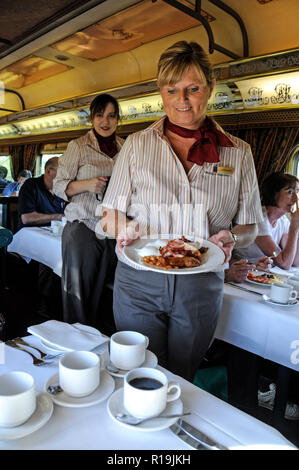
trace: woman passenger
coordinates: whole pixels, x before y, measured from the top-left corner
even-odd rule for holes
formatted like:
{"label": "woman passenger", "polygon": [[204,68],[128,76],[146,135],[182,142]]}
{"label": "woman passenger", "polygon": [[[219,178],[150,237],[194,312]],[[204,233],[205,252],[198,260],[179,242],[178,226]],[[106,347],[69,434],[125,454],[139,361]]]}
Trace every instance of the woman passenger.
{"label": "woman passenger", "polygon": [[90,117],[93,127],[83,136],[70,142],[64,155],[60,157],[58,170],[54,185],[54,192],[68,202],[65,211],[65,215],[68,221],[64,229],[62,237],[62,289],[64,320],[70,323],[78,322],[94,326],[99,326],[100,304],[104,286],[109,278],[113,277],[116,264],[115,247],[115,240],[109,239],[102,235],[95,235],[95,227],[98,220],[96,216],[96,210],[101,203],[105,191],[116,159],[123,142],[115,133],[119,117],[119,107],[117,102],[111,95],[103,94],[95,97],[90,106]]}
{"label": "woman passenger", "polygon": [[[223,271],[184,275],[161,273],[133,267],[122,253],[123,247],[148,234],[161,238],[161,234],[192,236],[209,239],[223,249],[226,259],[230,258],[232,247],[250,243],[256,236],[256,223],[262,219],[258,188],[253,160],[249,144],[227,134],[211,119],[206,116],[207,103],[215,84],[210,63],[201,46],[196,43],[181,41],[168,48],[161,56],[158,67],[158,82],[166,116],[145,129],[128,137],[118,157],[103,204],[102,228],[117,239],[118,264],[116,271],[114,289],[114,314],[118,330],[136,330],[150,337],[149,349],[157,355],[160,365],[191,381],[213,337],[222,303],[223,291]],[[232,234],[232,221],[235,226]]]}
{"label": "woman passenger", "polygon": [[263,209],[264,221],[258,225],[258,235],[254,243],[248,247],[243,249],[238,249],[237,253],[239,257],[245,257],[254,262],[258,258],[264,255],[272,257],[274,253],[278,254],[273,259],[275,265],[283,269],[288,270],[293,266],[299,266],[299,244],[298,240],[299,230],[299,215],[298,202],[299,180],[293,175],[281,172],[276,172],[269,175],[264,181],[261,188],[261,194]]}

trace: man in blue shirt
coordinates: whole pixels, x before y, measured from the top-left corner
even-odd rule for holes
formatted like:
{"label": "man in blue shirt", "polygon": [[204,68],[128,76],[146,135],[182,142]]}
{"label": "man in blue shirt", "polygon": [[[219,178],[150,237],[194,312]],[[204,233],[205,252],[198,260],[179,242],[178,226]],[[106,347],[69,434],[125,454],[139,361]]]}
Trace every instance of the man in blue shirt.
{"label": "man in blue shirt", "polygon": [[65,204],[64,200],[54,194],[53,189],[53,181],[56,175],[58,164],[58,157],[53,157],[46,162],[45,169],[45,173],[39,177],[31,178],[27,179],[22,186],[19,193],[18,209],[19,219],[19,223],[18,228],[20,229],[25,226],[41,226],[50,225],[52,220],[61,220],[63,216]]}
{"label": "man in blue shirt", "polygon": [[17,181],[9,182],[5,187],[2,194],[5,196],[10,196],[19,195],[15,193],[18,193],[22,185],[27,179],[32,177],[32,175],[31,171],[27,170],[23,170],[18,174]]}

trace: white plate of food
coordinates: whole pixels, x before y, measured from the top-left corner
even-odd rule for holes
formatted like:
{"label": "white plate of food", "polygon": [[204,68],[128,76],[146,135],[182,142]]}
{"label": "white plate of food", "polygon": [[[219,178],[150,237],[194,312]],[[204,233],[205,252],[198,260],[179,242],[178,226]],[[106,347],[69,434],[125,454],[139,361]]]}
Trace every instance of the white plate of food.
{"label": "white plate of food", "polygon": [[269,273],[264,272],[260,271],[253,271],[249,273],[248,274],[246,280],[249,283],[260,286],[261,287],[270,287],[274,283],[284,283],[284,280],[279,277],[275,274],[269,272]]}
{"label": "white plate of food", "polygon": [[168,274],[191,274],[200,273],[223,269],[225,257],[224,252],[215,244],[206,240],[201,239],[191,240],[190,238],[171,236],[167,239],[163,238],[159,239],[138,239],[130,245],[124,247],[123,252],[126,259],[138,269],[143,269]]}

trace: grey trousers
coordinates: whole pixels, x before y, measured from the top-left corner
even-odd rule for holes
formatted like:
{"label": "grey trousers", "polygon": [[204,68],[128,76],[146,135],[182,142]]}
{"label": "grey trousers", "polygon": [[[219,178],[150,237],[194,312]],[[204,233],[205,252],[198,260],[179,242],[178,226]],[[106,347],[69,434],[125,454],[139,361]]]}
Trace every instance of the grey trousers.
{"label": "grey trousers", "polygon": [[71,223],[68,222],[63,231],[62,238],[62,286],[63,318],[65,322],[72,323],[78,322],[92,326],[99,327],[101,323],[99,318],[102,296],[106,282],[113,282],[115,269],[117,264],[117,258],[115,252],[115,240],[106,238],[104,239],[98,239],[93,231],[84,225],[86,224],[75,221]]}
{"label": "grey trousers", "polygon": [[118,330],[133,330],[141,332],[149,337],[149,350],[156,354],[160,365],[192,382],[194,376],[209,346],[216,328],[218,316],[222,307],[223,291],[223,273],[207,273],[187,275],[180,275],[162,274],[150,271],[140,271],[130,267],[122,262],[118,262],[115,276],[113,305],[115,322]]}

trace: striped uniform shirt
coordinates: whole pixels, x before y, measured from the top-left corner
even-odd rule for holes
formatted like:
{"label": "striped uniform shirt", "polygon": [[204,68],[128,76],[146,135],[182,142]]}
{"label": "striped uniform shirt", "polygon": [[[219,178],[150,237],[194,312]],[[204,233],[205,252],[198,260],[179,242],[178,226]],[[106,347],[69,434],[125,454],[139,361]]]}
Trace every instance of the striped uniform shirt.
{"label": "striped uniform shirt", "polygon": [[[112,170],[118,154],[111,158],[105,154],[100,150],[99,145],[92,129],[83,136],[75,140],[70,141],[64,154],[59,159],[59,164],[56,177],[53,184],[54,193],[69,202],[69,199],[65,192],[68,185],[71,181],[89,179],[97,177],[111,176]],[[102,196],[98,194],[98,200],[95,193],[84,192],[71,197],[70,201],[65,210],[65,215],[68,221],[78,220],[84,223],[89,228],[94,231],[97,223],[99,219],[96,215],[96,210],[101,203]],[[116,137],[118,150],[123,146],[123,139]]]}
{"label": "striped uniform shirt", "polygon": [[[164,134],[164,117],[146,129],[129,136],[123,146],[113,170],[111,180],[103,201],[103,206],[123,212],[128,216],[137,219],[144,232],[163,235],[171,234],[182,235],[207,239],[222,229],[231,229],[234,224],[253,224],[263,220],[258,186],[253,158],[250,145],[232,135],[226,134],[233,143],[233,147],[218,147],[220,163],[205,163],[201,166],[194,164],[187,173]],[[120,260],[127,262],[125,258],[118,253]],[[216,124],[217,128],[223,132],[222,128]]]}

